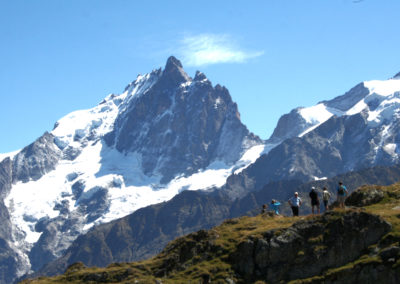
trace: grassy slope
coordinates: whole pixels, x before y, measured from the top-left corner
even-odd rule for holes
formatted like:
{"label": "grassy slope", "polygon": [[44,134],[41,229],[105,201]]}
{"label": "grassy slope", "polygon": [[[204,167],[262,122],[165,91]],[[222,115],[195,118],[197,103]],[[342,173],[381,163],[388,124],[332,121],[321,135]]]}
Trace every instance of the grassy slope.
{"label": "grassy slope", "polygon": [[[137,283],[154,283],[158,279],[165,283],[202,283],[211,276],[213,283],[225,283],[228,278],[240,283],[241,281],[229,262],[229,256],[239,243],[248,238],[260,235],[269,230],[286,228],[293,224],[299,218],[287,217],[270,217],[266,215],[259,215],[254,217],[244,217],[228,220],[211,230],[207,231],[202,231],[179,238],[172,242],[157,256],[151,259],[142,262],[112,264],[106,268],[87,268],[80,264],[73,264],[64,275],[48,278],[43,277],[35,280],[25,280],[24,283]],[[379,215],[392,224],[393,230],[383,237],[380,242],[383,247],[396,243],[398,245],[400,238],[400,183],[385,187],[379,186],[372,186],[385,192],[385,197],[380,203],[364,207],[367,212]],[[319,283],[351,272],[357,267],[372,264],[379,264],[382,260],[377,256],[363,255],[358,259],[341,267],[327,270],[323,274],[311,278],[292,281],[292,283]],[[400,268],[400,260],[392,266]],[[303,218],[314,218],[311,216],[304,216]]]}

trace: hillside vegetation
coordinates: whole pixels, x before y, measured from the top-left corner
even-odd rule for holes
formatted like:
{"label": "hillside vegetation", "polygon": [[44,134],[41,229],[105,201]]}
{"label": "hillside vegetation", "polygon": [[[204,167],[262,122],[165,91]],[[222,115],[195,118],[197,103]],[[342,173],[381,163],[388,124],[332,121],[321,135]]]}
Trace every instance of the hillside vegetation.
{"label": "hillside vegetation", "polygon": [[346,200],[347,210],[335,209],[322,215],[304,216],[297,218],[275,216],[269,213],[227,220],[220,225],[210,230],[202,230],[177,239],[167,245],[163,251],[154,258],[142,262],[112,264],[105,268],[87,267],[80,263],[72,264],[63,275],[52,277],[43,277],[33,280],[26,280],[21,283],[185,283],[400,283],[400,183],[389,186],[362,186]]}

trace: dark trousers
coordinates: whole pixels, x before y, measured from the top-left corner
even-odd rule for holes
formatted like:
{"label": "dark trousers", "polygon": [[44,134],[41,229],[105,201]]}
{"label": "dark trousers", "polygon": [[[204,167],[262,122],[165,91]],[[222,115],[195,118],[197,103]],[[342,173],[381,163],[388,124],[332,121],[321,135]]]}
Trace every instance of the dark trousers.
{"label": "dark trousers", "polygon": [[293,216],[298,216],[299,214],[299,207],[295,206],[293,206],[291,207],[293,214]]}

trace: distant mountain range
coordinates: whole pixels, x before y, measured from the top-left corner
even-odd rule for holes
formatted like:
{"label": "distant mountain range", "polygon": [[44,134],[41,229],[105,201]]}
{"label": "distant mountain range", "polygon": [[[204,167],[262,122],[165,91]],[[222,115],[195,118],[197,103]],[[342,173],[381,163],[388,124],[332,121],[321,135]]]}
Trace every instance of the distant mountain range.
{"label": "distant mountain range", "polygon": [[[359,84],[344,95],[308,108],[298,108],[281,117],[270,139],[263,141],[249,131],[241,122],[237,106],[232,100],[227,89],[219,85],[213,86],[203,73],[197,72],[194,78],[190,78],[176,58],[170,56],[164,69],[158,69],[137,78],[119,95],[110,94],[97,106],[91,109],[73,112],[58,121],[53,130],[18,152],[2,156],[0,163],[1,222],[0,239],[4,243],[0,257],[0,280],[7,284],[27,273],[41,270],[51,274],[57,272],[72,261],[83,261],[89,265],[105,265],[112,261],[130,261],[144,258],[157,252],[170,240],[183,234],[215,225],[227,218],[244,214],[260,205],[260,200],[245,202],[246,198],[256,198],[258,192],[269,192],[264,197],[277,196],[285,198],[296,188],[307,182],[323,180],[351,171],[378,166],[397,165],[399,157],[399,131],[400,75],[386,81],[370,81]],[[392,178],[379,174],[375,182],[385,184]],[[398,171],[392,170],[395,177]]]}

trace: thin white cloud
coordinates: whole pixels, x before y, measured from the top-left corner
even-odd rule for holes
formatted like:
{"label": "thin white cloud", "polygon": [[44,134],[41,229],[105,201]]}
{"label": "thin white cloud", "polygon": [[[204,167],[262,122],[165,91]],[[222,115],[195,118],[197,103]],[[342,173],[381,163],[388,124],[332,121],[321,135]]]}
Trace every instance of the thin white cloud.
{"label": "thin white cloud", "polygon": [[181,45],[178,50],[178,54],[185,66],[199,66],[222,63],[241,63],[245,62],[249,59],[260,56],[265,52],[261,51],[243,51],[229,35],[205,34],[199,34],[201,35],[189,36],[185,36],[181,41]]}

